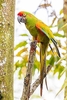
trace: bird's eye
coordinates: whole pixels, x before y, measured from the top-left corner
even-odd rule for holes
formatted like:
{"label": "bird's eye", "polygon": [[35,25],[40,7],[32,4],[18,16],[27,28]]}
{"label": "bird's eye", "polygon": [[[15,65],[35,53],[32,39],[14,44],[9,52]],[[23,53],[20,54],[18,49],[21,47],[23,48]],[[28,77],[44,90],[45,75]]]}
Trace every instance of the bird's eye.
{"label": "bird's eye", "polygon": [[26,17],[26,14],[23,14],[23,17]]}

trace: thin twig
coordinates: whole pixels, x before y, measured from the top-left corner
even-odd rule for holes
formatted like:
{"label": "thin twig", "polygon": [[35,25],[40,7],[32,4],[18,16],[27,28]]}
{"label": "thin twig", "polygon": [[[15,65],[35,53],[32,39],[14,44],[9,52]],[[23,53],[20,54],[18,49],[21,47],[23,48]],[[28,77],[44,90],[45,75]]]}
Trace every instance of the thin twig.
{"label": "thin twig", "polygon": [[41,0],[41,1],[38,6],[37,9],[32,13],[36,14],[37,10],[38,12],[39,6],[43,0]]}
{"label": "thin twig", "polygon": [[31,41],[31,46],[30,50],[29,59],[28,65],[26,73],[26,77],[24,79],[24,86],[22,95],[21,100],[29,100],[30,93],[30,89],[32,77],[32,68],[34,63],[34,59],[36,52],[36,47],[37,41],[33,41],[32,43]]}

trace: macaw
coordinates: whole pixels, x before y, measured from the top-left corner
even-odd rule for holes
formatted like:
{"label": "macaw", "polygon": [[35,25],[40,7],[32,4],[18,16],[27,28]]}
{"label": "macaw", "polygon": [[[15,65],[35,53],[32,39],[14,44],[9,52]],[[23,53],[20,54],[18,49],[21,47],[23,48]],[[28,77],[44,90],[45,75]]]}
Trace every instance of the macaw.
{"label": "macaw", "polygon": [[44,73],[46,73],[46,66],[45,61],[46,57],[46,53],[49,43],[50,39],[52,41],[55,47],[59,57],[60,57],[60,53],[58,48],[57,43],[54,38],[54,36],[52,32],[48,26],[40,20],[37,18],[32,14],[28,12],[24,11],[20,11],[17,15],[17,19],[19,23],[24,23],[26,27],[30,33],[33,37],[34,40],[37,40],[38,43],[40,43],[40,65],[41,63],[40,70],[40,85],[41,83],[40,88],[40,94],[42,97],[42,93],[43,83]]}

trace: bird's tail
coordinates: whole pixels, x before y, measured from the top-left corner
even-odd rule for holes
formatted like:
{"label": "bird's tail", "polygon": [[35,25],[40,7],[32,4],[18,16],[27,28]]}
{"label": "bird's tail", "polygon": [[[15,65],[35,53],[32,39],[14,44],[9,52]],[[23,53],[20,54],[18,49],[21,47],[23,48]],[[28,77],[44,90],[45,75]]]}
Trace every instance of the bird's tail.
{"label": "bird's tail", "polygon": [[57,43],[52,37],[51,40],[53,43],[56,49],[56,51],[59,57],[61,57],[60,54],[57,44]]}
{"label": "bird's tail", "polygon": [[[47,50],[46,46],[43,46],[45,45],[41,43],[40,50],[40,64],[41,62],[40,71],[40,83],[41,81],[40,86],[40,95],[42,96],[43,83],[44,76],[44,72],[46,74],[47,73],[46,66],[46,48]],[[47,81],[45,77],[46,88],[47,86]]]}

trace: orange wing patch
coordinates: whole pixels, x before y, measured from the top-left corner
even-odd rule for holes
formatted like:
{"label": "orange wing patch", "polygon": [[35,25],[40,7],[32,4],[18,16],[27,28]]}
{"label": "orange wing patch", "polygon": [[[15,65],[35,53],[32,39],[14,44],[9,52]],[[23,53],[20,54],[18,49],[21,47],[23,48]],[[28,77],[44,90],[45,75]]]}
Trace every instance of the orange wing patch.
{"label": "orange wing patch", "polygon": [[39,26],[42,26],[38,24],[43,24],[38,22],[37,21],[36,26],[37,30],[43,35],[45,35],[41,27]]}

